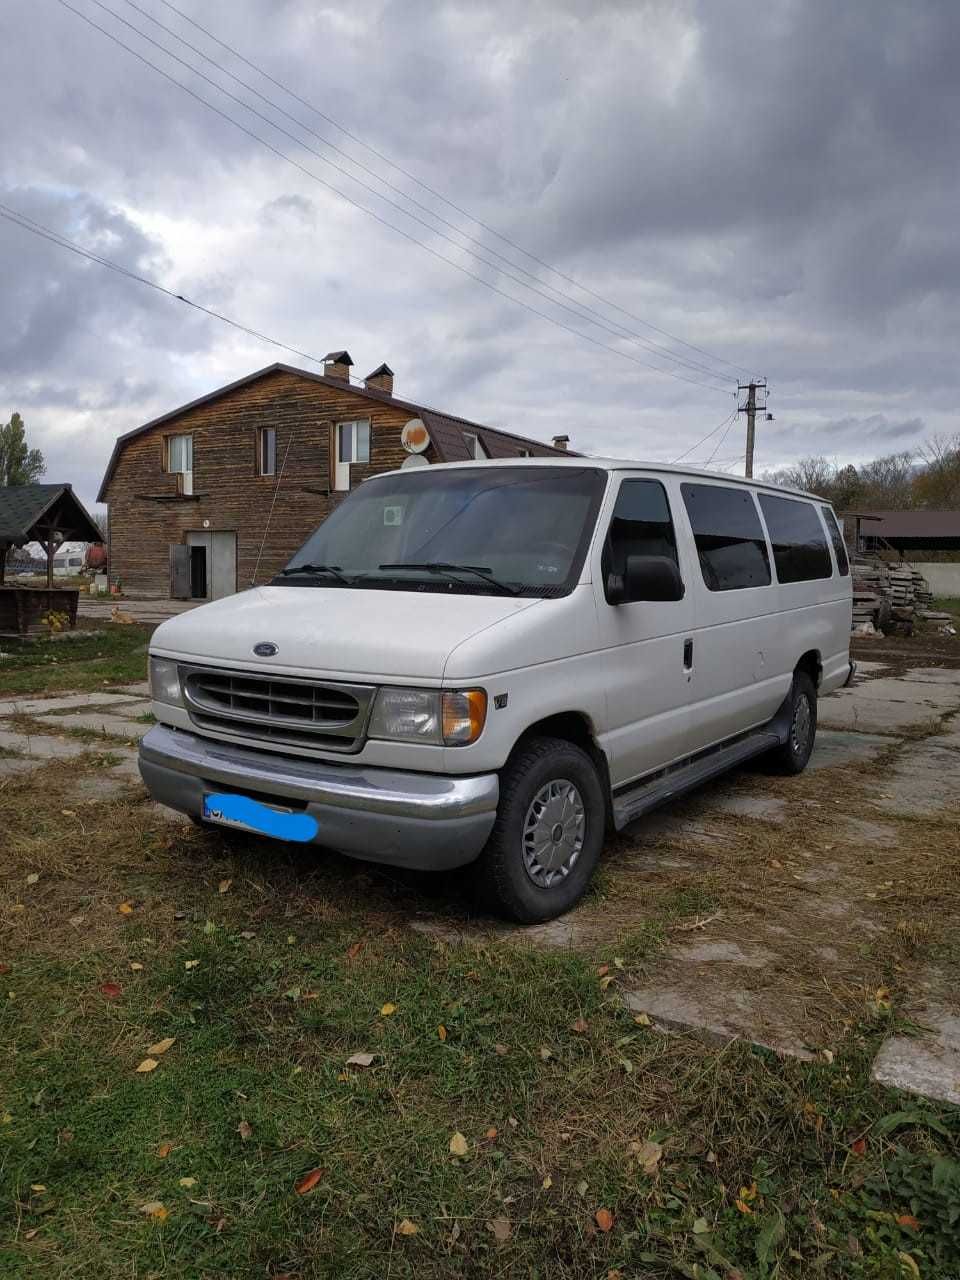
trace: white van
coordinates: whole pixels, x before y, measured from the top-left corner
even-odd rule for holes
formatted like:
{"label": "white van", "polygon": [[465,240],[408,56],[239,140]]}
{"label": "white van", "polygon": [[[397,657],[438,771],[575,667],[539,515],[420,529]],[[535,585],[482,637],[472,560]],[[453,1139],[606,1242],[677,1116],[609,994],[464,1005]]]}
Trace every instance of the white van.
{"label": "white van", "polygon": [[608,833],[707,779],[762,752],[787,774],[804,769],[814,744],[818,697],[850,679],[851,577],[841,532],[831,508],[816,496],[731,477],[661,465],[571,457],[438,465],[380,475],[360,485],[313,534],[274,581],[170,619],[155,631],[150,649],[150,677],[157,721],[142,742],[139,767],[152,796],[197,821],[332,848],[361,859],[422,869],[472,865],[484,898],[499,914],[529,923],[565,912],[583,895]]}

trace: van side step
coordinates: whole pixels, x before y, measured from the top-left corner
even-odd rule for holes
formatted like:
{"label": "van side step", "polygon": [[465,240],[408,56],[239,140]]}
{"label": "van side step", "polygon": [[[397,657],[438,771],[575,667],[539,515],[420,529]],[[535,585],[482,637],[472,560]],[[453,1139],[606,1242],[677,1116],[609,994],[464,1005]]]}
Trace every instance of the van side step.
{"label": "van side step", "polygon": [[782,740],[771,723],[727,745],[678,765],[650,779],[644,780],[613,796],[613,813],[615,826],[618,831],[645,813],[757,755],[776,747]]}

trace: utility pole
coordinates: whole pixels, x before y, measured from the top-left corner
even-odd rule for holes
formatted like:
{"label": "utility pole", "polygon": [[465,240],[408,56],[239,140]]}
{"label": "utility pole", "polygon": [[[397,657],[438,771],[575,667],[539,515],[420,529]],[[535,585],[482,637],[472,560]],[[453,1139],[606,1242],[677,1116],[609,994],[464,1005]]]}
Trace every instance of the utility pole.
{"label": "utility pole", "polygon": [[[747,398],[744,405],[738,405],[738,413],[745,413],[747,417],[746,449],[745,458],[745,477],[752,478],[753,472],[755,437],[755,418],[757,410],[765,411],[767,386],[766,379],[756,381],[752,381],[747,384],[738,384],[738,391],[747,391]],[[757,398],[758,389],[762,393],[763,403],[758,403]],[[767,414],[767,420],[772,422],[772,415]]]}

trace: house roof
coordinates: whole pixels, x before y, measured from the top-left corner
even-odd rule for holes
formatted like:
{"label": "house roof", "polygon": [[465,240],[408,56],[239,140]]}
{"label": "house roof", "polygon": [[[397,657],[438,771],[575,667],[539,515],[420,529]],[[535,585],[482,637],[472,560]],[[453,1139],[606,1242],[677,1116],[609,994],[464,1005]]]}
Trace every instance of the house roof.
{"label": "house roof", "polygon": [[849,513],[858,515],[865,521],[861,532],[868,537],[881,537],[893,543],[906,540],[922,545],[948,540],[960,546],[960,510],[908,509],[904,510]]}
{"label": "house roof", "polygon": [[193,409],[207,404],[275,372],[285,372],[313,381],[342,393],[347,390],[359,397],[407,411],[424,421],[441,462],[473,460],[473,453],[463,438],[464,431],[478,435],[488,455],[492,458],[518,456],[522,448],[534,456],[578,456],[571,451],[558,449],[534,440],[407,401],[373,387],[349,385],[342,379],[333,378],[282,363],[275,363],[168,412],[118,437],[97,496],[97,502],[105,502],[107,489],[123,449],[127,442]]}
{"label": "house roof", "polygon": [[42,531],[37,526],[48,523],[64,534],[64,540],[77,540],[87,542],[99,542],[103,539],[100,530],[77,498],[69,484],[28,484],[19,486],[0,487],[0,544],[19,545],[38,539]]}

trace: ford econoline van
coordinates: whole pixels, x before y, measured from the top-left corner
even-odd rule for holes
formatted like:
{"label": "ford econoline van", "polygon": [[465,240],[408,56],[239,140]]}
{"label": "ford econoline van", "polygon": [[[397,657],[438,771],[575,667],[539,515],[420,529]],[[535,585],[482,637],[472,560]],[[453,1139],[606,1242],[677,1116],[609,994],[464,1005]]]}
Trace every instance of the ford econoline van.
{"label": "ford econoline van", "polygon": [[522,923],[546,920],[566,911],[584,894],[608,834],[720,772],[760,754],[788,775],[803,770],[814,746],[818,698],[850,678],[851,577],[842,534],[830,505],[811,494],[670,466],[571,457],[435,465],[380,475],[361,484],[317,529],[273,581],[168,620],[153,633],[149,663],[155,725],[142,741],[139,768],[153,797],[203,823],[341,851],[355,858],[415,868],[468,867],[487,905]]}

